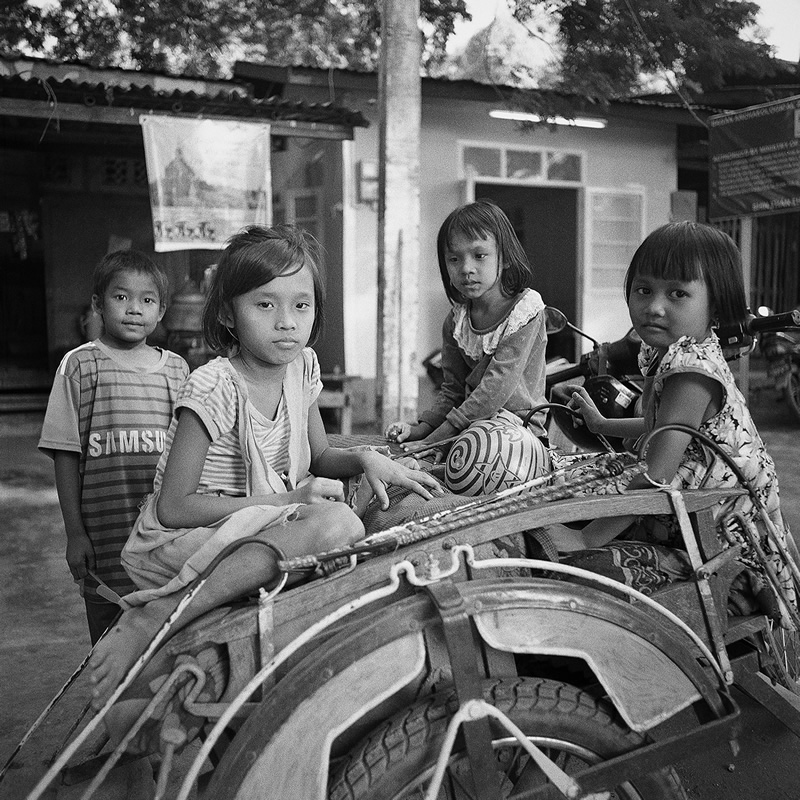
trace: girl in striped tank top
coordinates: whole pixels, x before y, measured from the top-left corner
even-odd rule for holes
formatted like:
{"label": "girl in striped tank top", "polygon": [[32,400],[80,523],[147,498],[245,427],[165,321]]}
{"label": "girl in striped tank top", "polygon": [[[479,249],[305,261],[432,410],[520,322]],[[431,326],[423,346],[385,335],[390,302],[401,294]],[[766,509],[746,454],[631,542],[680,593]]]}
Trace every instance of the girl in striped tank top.
{"label": "girl in striped tank top", "polygon": [[139,590],[123,598],[126,609],[115,629],[98,646],[92,658],[95,704],[99,708],[175,607],[187,586],[231,541],[257,535],[277,549],[254,544],[243,545],[220,562],[178,621],[181,627],[208,610],[277,581],[277,551],[288,558],[328,550],[363,537],[363,524],[344,501],[342,478],[363,473],[384,508],[388,508],[387,484],[407,487],[427,499],[442,492],[435,479],[372,450],[334,448],[329,445],[316,401],[322,387],[316,353],[307,345],[317,337],[323,319],[324,289],[319,245],[309,234],[290,226],[252,227],[231,238],[220,258],[204,311],[204,334],[211,348],[226,354],[195,370],[183,385],[150,496],[144,505],[122,554],[123,565]]}

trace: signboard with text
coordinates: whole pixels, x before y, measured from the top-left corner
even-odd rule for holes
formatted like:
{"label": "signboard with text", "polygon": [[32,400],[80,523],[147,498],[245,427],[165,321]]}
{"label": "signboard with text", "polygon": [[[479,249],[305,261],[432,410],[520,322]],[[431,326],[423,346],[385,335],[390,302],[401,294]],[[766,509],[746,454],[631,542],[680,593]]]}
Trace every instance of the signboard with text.
{"label": "signboard with text", "polygon": [[709,216],[713,219],[736,216],[749,216],[786,211],[800,210],[800,95],[787,99],[710,117],[710,201]]}

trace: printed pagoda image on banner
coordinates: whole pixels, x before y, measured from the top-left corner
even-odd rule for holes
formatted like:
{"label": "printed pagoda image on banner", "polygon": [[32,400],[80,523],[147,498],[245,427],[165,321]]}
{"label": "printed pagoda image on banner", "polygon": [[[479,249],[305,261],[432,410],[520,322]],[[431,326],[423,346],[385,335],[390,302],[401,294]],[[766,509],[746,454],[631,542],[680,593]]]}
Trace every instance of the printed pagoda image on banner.
{"label": "printed pagoda image on banner", "polygon": [[140,118],[143,134],[156,252],[192,249],[221,249],[229,237],[250,224],[271,225],[270,144],[270,126],[264,123],[182,118],[143,114]]}

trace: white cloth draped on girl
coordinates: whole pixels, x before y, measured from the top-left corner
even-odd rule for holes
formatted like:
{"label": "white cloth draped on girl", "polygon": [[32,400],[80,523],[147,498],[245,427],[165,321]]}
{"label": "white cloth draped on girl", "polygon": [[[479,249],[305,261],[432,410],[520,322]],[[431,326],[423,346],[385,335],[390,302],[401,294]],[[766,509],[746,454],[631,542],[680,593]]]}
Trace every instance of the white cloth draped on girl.
{"label": "white cloth draped on girl", "polygon": [[[122,554],[122,560],[126,570],[140,589],[122,598],[123,609],[138,606],[157,598],[172,594],[187,587],[229,544],[290,520],[300,504],[292,504],[283,506],[259,505],[241,509],[208,526],[190,528],[166,528],[159,522],[156,510],[159,494],[158,490],[147,498]],[[265,460],[257,444],[253,431],[246,385],[229,363],[222,365],[233,379],[238,401],[238,435],[246,470],[247,496],[286,492],[287,485]],[[287,482],[292,489],[307,473],[311,457],[299,441],[307,429],[308,402],[302,391],[303,358],[299,357],[288,366],[283,385],[290,416],[290,467]]]}

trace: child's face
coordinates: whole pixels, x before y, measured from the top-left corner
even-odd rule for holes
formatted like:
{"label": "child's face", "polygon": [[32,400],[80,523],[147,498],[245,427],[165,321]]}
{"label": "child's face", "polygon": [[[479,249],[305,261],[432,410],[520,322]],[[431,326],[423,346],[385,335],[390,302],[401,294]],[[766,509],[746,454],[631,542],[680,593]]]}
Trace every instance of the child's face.
{"label": "child's face", "polygon": [[636,331],[645,343],[663,352],[673,343],[683,336],[692,336],[700,342],[710,334],[712,312],[707,284],[704,280],[683,281],[636,275],[633,279],[628,303],[631,320]]}
{"label": "child's face", "polygon": [[250,357],[266,365],[278,366],[291,363],[308,343],[315,318],[314,278],[309,267],[305,266],[293,274],[279,276],[267,283],[233,299],[226,323],[233,328],[240,344],[241,354],[244,358]]}
{"label": "child's face", "polygon": [[104,334],[102,338],[109,344],[124,349],[130,349],[145,342],[163,316],[165,308],[162,304],[156,284],[148,274],[135,271],[119,271],[114,274],[102,297],[93,296],[93,304],[96,311],[103,316]]}
{"label": "child's face", "polygon": [[452,286],[467,300],[474,301],[481,298],[489,299],[494,292],[503,293],[499,279],[501,270],[500,258],[496,241],[491,235],[484,239],[472,239],[459,232],[455,232],[450,243],[444,254],[448,275]]}

